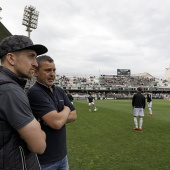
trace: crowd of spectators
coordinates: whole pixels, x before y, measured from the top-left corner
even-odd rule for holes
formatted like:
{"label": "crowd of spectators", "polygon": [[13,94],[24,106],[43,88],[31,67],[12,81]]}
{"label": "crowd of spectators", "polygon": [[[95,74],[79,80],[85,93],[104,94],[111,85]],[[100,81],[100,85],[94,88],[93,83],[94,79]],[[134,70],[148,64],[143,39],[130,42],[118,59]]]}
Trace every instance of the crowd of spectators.
{"label": "crowd of spectators", "polygon": [[168,86],[170,85],[170,81],[162,79],[146,77],[136,76],[126,76],[108,75],[102,75],[99,77],[91,76],[87,77],[71,76],[64,76],[66,75],[60,76],[58,75],[56,79],[56,84],[62,87],[70,87],[74,88],[78,87],[85,88],[99,88],[106,87],[104,88],[121,87],[136,87],[141,86],[150,87],[154,87],[159,86],[157,87],[164,86]]}
{"label": "crowd of spectators", "polygon": [[[88,94],[85,94],[90,90],[96,90],[101,89],[99,90],[112,89],[119,89],[120,91],[119,93],[115,93],[111,91],[104,92],[93,92],[93,97],[95,97],[95,99],[101,99],[99,100],[108,99],[126,98],[130,98],[133,96],[134,92],[124,92],[125,87],[126,88],[130,88],[134,89],[139,86],[144,87],[156,87],[160,88],[161,87],[165,88],[169,86],[170,86],[170,81],[168,80],[151,77],[137,76],[128,76],[108,75],[102,75],[98,77],[94,76],[73,76],[57,75],[56,78],[55,84],[65,89],[70,90],[75,90],[73,89],[79,90],[79,88],[81,92],[74,92],[73,95],[75,99],[86,99]],[[170,95],[161,93],[152,94],[154,98],[164,98],[169,99]],[[34,78],[27,83],[29,88],[35,81],[35,78]]]}
{"label": "crowd of spectators", "polygon": [[[112,89],[121,89],[119,93],[115,93],[111,91],[104,92],[93,92],[93,97],[95,97],[95,99],[101,99],[99,100],[108,99],[129,98],[131,98],[133,95],[135,91],[133,92],[124,92],[125,87],[126,88],[134,88],[134,89],[139,86],[144,87],[166,87],[170,85],[170,82],[166,80],[152,77],[132,76],[128,76],[108,75],[102,75],[98,77],[94,76],[66,76],[64,75],[60,76],[58,75],[56,79],[56,80],[55,84],[66,89],[78,89],[82,90],[84,89],[86,91],[78,92],[74,92],[73,95],[75,99],[83,99],[87,98],[88,93],[87,95],[88,90],[93,90],[101,89],[99,90]],[[165,95],[161,93],[158,93],[153,96],[156,98],[165,98]]]}

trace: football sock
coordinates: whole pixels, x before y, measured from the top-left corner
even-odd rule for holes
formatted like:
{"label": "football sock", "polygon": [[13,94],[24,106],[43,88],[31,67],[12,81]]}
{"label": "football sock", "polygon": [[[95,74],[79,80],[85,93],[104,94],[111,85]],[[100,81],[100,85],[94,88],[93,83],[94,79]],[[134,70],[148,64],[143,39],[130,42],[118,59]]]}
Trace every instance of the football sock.
{"label": "football sock", "polygon": [[149,113],[152,114],[152,110],[153,109],[149,108]]}
{"label": "football sock", "polygon": [[142,128],[143,122],[143,118],[140,118],[139,121],[139,128]]}
{"label": "football sock", "polygon": [[134,117],[134,123],[136,128],[138,128],[138,122],[136,117]]}

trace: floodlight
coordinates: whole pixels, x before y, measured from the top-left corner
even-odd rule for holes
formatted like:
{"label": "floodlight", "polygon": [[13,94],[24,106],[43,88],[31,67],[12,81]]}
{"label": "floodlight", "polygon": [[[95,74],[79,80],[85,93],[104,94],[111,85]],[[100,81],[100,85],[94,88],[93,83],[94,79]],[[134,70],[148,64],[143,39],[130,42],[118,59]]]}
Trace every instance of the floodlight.
{"label": "floodlight", "polygon": [[26,30],[28,33],[28,37],[30,37],[30,31],[31,33],[32,29],[36,29],[38,24],[38,19],[39,13],[40,12],[36,11],[36,8],[30,5],[31,6],[26,6],[24,10],[23,21],[22,20],[22,25],[24,25],[28,28]]}

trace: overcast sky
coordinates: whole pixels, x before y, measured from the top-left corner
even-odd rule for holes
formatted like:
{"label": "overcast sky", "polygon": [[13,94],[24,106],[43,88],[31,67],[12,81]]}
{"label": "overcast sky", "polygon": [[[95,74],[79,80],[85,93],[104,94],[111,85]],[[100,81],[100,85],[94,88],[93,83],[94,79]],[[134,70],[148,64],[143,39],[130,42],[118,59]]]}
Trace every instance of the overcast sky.
{"label": "overcast sky", "polygon": [[117,74],[117,69],[130,69],[132,74],[147,72],[156,77],[164,77],[166,68],[170,66],[170,0],[1,0],[0,6],[3,9],[0,13],[1,21],[12,34],[18,34],[29,35],[26,31],[26,27],[22,25],[22,20],[25,6],[34,6],[39,13],[38,27],[31,32],[31,39],[36,43],[44,44],[49,50],[47,54],[55,60],[58,75],[102,75],[106,74],[113,75]]}

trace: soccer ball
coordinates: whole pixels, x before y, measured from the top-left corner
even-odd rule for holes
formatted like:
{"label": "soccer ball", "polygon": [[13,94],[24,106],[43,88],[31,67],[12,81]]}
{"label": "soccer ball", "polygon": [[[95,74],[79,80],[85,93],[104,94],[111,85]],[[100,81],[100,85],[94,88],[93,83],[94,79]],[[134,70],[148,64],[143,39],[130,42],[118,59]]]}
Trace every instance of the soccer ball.
{"label": "soccer ball", "polygon": [[97,110],[97,108],[94,108],[94,112],[98,111]]}

